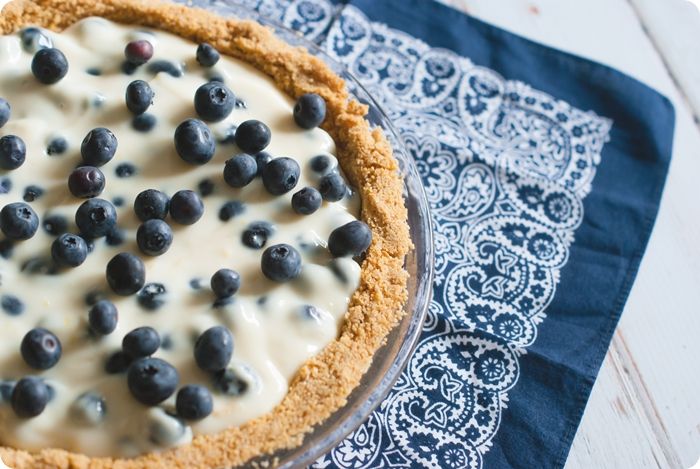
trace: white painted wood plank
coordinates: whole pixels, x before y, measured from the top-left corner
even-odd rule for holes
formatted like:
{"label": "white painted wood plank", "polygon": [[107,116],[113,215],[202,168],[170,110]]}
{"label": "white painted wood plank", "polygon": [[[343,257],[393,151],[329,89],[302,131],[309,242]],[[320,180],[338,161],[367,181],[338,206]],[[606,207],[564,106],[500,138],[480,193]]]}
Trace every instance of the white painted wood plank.
{"label": "white painted wood plank", "polygon": [[696,122],[700,123],[700,0],[693,0],[694,4],[689,1],[630,0],[642,22],[665,61],[667,66],[692,108]]}
{"label": "white painted wood plank", "polygon": [[[698,200],[696,179],[700,172],[700,136],[689,112],[690,107],[676,87],[656,49],[643,30],[633,11],[625,1],[591,0],[584,2],[548,0],[504,0],[497,2],[482,0],[442,0],[462,8],[480,18],[530,38],[613,66],[658,89],[673,101],[677,112],[676,136],[673,160],[658,220],[620,326],[586,411],[567,464],[568,469],[590,468],[691,467],[700,455],[700,376],[697,360],[700,355],[700,342],[697,337],[700,330],[700,207]],[[684,0],[657,0],[657,14],[664,14],[662,8]]]}

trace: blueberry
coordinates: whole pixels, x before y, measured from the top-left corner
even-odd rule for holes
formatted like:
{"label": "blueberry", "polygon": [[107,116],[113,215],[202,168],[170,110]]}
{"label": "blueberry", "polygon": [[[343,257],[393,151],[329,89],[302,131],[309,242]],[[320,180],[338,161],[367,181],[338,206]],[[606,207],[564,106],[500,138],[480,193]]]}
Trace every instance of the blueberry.
{"label": "blueberry", "polygon": [[34,27],[28,27],[20,30],[20,37],[24,50],[30,53],[34,53],[41,49],[53,47],[52,41],[41,29]]}
{"label": "blueberry", "polygon": [[121,207],[124,205],[125,201],[125,199],[124,198],[120,196],[117,196],[112,199],[112,204],[116,207]]}
{"label": "blueberry", "polygon": [[117,220],[117,215],[114,206],[109,202],[103,199],[97,198],[92,198],[82,203],[76,212],[75,218],[75,222],[82,234],[90,238],[99,238],[107,235],[115,227]]}
{"label": "blueberry", "polygon": [[43,48],[35,53],[31,66],[32,72],[38,81],[46,85],[54,84],[61,80],[67,74],[69,66],[66,57],[60,50],[53,48]]}
{"label": "blueberry", "polygon": [[164,335],[162,338],[161,345],[161,349],[166,350],[172,350],[173,346],[173,340],[171,336],[169,335]]}
{"label": "blueberry", "polygon": [[0,177],[0,194],[6,194],[10,192],[12,188],[13,185],[11,179],[7,177]]}
{"label": "blueberry", "polygon": [[372,233],[368,225],[361,221],[355,220],[333,230],[329,236],[328,247],[331,253],[335,257],[341,257],[350,255],[354,256],[358,256],[365,252],[371,243],[372,237]]}
{"label": "blueberry", "polygon": [[105,399],[99,394],[92,391],[88,391],[77,397],[75,401],[71,404],[70,411],[71,417],[83,424],[92,425],[96,425],[104,420],[107,409]]}
{"label": "blueberry", "polygon": [[314,93],[309,93],[301,96],[297,101],[294,107],[293,112],[294,119],[297,125],[304,129],[311,129],[320,125],[325,118],[326,112],[326,102],[322,97]]}
{"label": "blueberry", "polygon": [[237,127],[235,135],[235,141],[238,147],[244,152],[250,154],[254,154],[262,151],[269,145],[271,138],[271,133],[269,127],[262,122],[257,120],[246,120]]}
{"label": "blueberry", "polygon": [[36,185],[28,185],[25,189],[23,196],[23,200],[26,202],[32,202],[41,197],[44,193],[44,189]]}
{"label": "blueberry", "polygon": [[132,128],[137,131],[142,132],[149,132],[154,128],[157,123],[156,117],[152,114],[148,113],[144,113],[136,116],[132,120]]}
{"label": "blueberry", "polygon": [[157,256],[166,252],[169,248],[172,242],[173,238],[172,230],[165,221],[158,219],[151,219],[141,224],[138,228],[136,238],[139,249],[145,254],[151,256]]}
{"label": "blueberry", "polygon": [[192,278],[189,283],[190,287],[194,290],[200,290],[203,288],[203,284],[204,280],[200,278]]}
{"label": "blueberry", "polygon": [[8,294],[4,294],[0,296],[0,306],[5,313],[11,316],[16,316],[21,315],[24,311],[25,307],[20,299],[13,295]]}
{"label": "blueberry", "polygon": [[160,346],[160,337],[156,330],[147,326],[143,326],[135,329],[125,335],[122,341],[122,349],[124,353],[133,358],[138,358],[150,356],[157,351]]}
{"label": "blueberry", "polygon": [[122,72],[126,75],[130,76],[134,74],[138,68],[139,66],[125,60],[122,64],[121,67]]}
{"label": "blueberry", "polygon": [[176,389],[179,381],[179,376],[177,371],[173,366],[161,359],[157,358],[143,358],[136,361],[131,364],[128,371],[127,382],[131,393],[137,400],[145,405],[154,406],[162,402],[172,395]]}
{"label": "blueberry", "polygon": [[115,293],[119,295],[125,296],[133,294],[140,290],[145,285],[145,268],[143,262],[137,257],[129,253],[119,253],[112,258],[108,263],[106,269],[106,274],[107,282]]}
{"label": "blueberry", "polygon": [[208,121],[217,122],[223,120],[230,114],[234,107],[235,103],[235,98],[232,91],[220,82],[209,82],[202,85],[196,90],[194,98],[194,106],[197,113],[203,120]]}
{"label": "blueberry", "polygon": [[0,384],[0,403],[12,401],[11,400],[12,393],[17,382],[11,381],[2,381]]}
{"label": "blueberry", "polygon": [[20,351],[25,362],[31,367],[38,370],[45,370],[53,367],[60,360],[62,352],[62,347],[60,341],[54,334],[47,330],[42,328],[34,328],[25,335],[21,343]]}
{"label": "blueberry", "polygon": [[322,197],[319,191],[311,187],[305,187],[293,195],[292,200],[292,207],[297,214],[308,215],[313,213],[320,208],[322,201]]}
{"label": "blueberry", "polygon": [[213,409],[213,400],[210,392],[206,387],[199,385],[187,385],[180,389],[176,397],[176,410],[178,416],[186,420],[200,420],[210,415]]}
{"label": "blueberry", "polygon": [[68,188],[72,195],[79,198],[91,198],[100,195],[104,189],[105,185],[105,177],[101,170],[93,166],[81,166],[72,171],[68,179]]}
{"label": "blueberry", "polygon": [[278,282],[285,282],[294,279],[301,273],[302,267],[301,258],[299,252],[294,248],[287,244],[279,244],[267,248],[263,253],[261,260],[261,268],[264,275],[269,279]]}
{"label": "blueberry", "polygon": [[139,115],[144,113],[153,104],[154,92],[148,83],[142,80],[136,80],[128,84],[125,95],[126,107],[134,114]]}
{"label": "blueberry", "polygon": [[13,135],[6,135],[0,139],[0,168],[6,170],[13,170],[19,168],[24,163],[26,156],[26,147],[24,142],[20,137]]}
{"label": "blueberry", "polygon": [[239,289],[241,282],[240,275],[236,271],[229,269],[219,269],[212,277],[210,283],[211,289],[218,298],[225,298],[233,296]]}
{"label": "blueberry", "polygon": [[125,239],[125,235],[124,231],[119,229],[116,227],[110,231],[105,237],[106,245],[114,247],[121,245]]}
{"label": "blueberry", "polygon": [[137,300],[140,306],[150,311],[154,311],[160,308],[165,302],[165,296],[167,295],[167,291],[164,285],[159,283],[150,283],[145,285],[143,289],[141,289],[137,295]]}
{"label": "blueberry", "polygon": [[223,173],[224,181],[230,186],[236,188],[241,188],[247,185],[256,177],[257,171],[257,164],[255,158],[248,154],[242,153],[226,161]]}
{"label": "blueberry", "polygon": [[26,240],[31,238],[36,233],[39,223],[38,217],[32,208],[27,204],[23,202],[16,202],[4,206],[0,212],[0,228],[7,238],[14,240]]}
{"label": "blueberry", "polygon": [[230,331],[226,327],[220,326],[214,326],[201,334],[197,340],[194,347],[194,355],[196,363],[202,370],[210,372],[216,372],[226,368],[233,354],[233,337]]}
{"label": "blueberry", "polygon": [[96,334],[103,335],[107,335],[112,333],[116,329],[118,320],[118,311],[114,304],[107,300],[103,299],[94,304],[89,311],[88,317],[90,329]]}
{"label": "blueberry", "polygon": [[12,240],[6,239],[2,239],[0,242],[0,256],[4,259],[11,259],[14,249],[14,244]]}
{"label": "blueberry", "polygon": [[48,145],[46,151],[47,155],[57,155],[62,154],[66,151],[68,147],[68,143],[66,139],[62,137],[56,137],[51,140]]}
{"label": "blueberry", "polygon": [[12,408],[17,416],[23,418],[31,418],[40,415],[44,410],[50,399],[50,393],[47,385],[38,377],[29,376],[25,377],[18,381],[14,387],[11,398]]}
{"label": "blueberry", "polygon": [[222,144],[234,144],[235,142],[235,135],[236,127],[235,125],[228,128],[223,135],[218,141]]}
{"label": "blueberry", "polygon": [[228,368],[215,373],[213,383],[215,388],[223,394],[231,396],[238,396],[244,394],[250,385],[244,380],[231,368]]}
{"label": "blueberry", "polygon": [[115,169],[115,173],[117,177],[122,178],[126,178],[131,177],[138,172],[136,166],[131,163],[120,163]]}
{"label": "blueberry", "polygon": [[86,242],[79,236],[66,233],[61,235],[53,241],[51,248],[52,259],[59,265],[71,267],[76,267],[82,264],[85,260],[88,254]]}
{"label": "blueberry", "polygon": [[321,178],[319,185],[319,190],[324,200],[331,202],[336,202],[342,200],[347,193],[347,187],[342,177],[338,172],[331,172]]}
{"label": "blueberry", "polygon": [[68,222],[66,218],[60,215],[55,214],[53,215],[49,215],[43,219],[43,228],[48,234],[53,236],[57,236],[62,233],[66,232],[68,226]]}
{"label": "blueberry", "polygon": [[211,131],[205,123],[196,119],[187,119],[177,126],[175,131],[174,138],[176,150],[179,156],[187,163],[200,165],[209,162],[214,154],[216,146],[214,138]]}
{"label": "blueberry", "polygon": [[91,67],[85,70],[88,75],[97,76],[101,76],[102,74],[102,70],[96,67]]}
{"label": "blueberry", "polygon": [[9,121],[11,114],[11,107],[8,101],[0,97],[0,129]]}
{"label": "blueberry", "polygon": [[204,206],[199,196],[191,190],[181,190],[174,194],[170,202],[170,214],[173,220],[179,224],[188,225],[196,223],[202,216],[204,212]]}
{"label": "blueberry", "polygon": [[255,154],[255,157],[257,165],[257,172],[256,176],[262,176],[262,172],[265,167],[273,158],[268,152],[263,151]]}
{"label": "blueberry", "polygon": [[298,164],[294,159],[284,157],[271,160],[264,168],[262,174],[263,183],[268,192],[274,195],[281,195],[286,193],[293,189],[297,184],[300,176],[300,168]]}
{"label": "blueberry", "polygon": [[311,320],[312,319],[316,321],[320,321],[321,317],[321,313],[318,308],[311,305],[304,305],[301,309],[301,314],[303,318]]}
{"label": "blueberry", "polygon": [[81,154],[85,163],[89,165],[98,167],[104,165],[113,158],[118,146],[118,142],[114,134],[109,130],[105,128],[95,128],[86,135],[81,145]]}
{"label": "blueberry", "polygon": [[148,189],[138,194],[134,202],[134,211],[139,220],[144,221],[152,219],[164,219],[167,215],[169,209],[170,201],[167,195],[155,189]]}
{"label": "blueberry", "polygon": [[245,211],[245,206],[242,202],[238,201],[228,201],[220,208],[218,216],[220,220],[225,222],[242,213]]}
{"label": "blueberry", "polygon": [[310,166],[313,171],[318,174],[323,175],[327,174],[333,167],[332,160],[326,155],[317,155],[310,160]]}
{"label": "blueberry", "polygon": [[150,73],[157,74],[162,72],[166,73],[171,76],[177,78],[181,77],[183,73],[182,67],[169,61],[165,60],[157,60],[148,65],[148,70]]}
{"label": "blueberry", "polygon": [[274,227],[269,222],[259,221],[250,224],[242,234],[242,242],[244,245],[253,249],[257,249],[261,248],[266,244],[267,240],[274,232]]}
{"label": "blueberry", "polygon": [[121,351],[117,351],[110,355],[105,363],[104,369],[107,374],[118,374],[126,372],[132,362],[132,360],[128,355]]}
{"label": "blueberry", "polygon": [[202,197],[206,197],[214,193],[215,188],[215,184],[212,180],[207,178],[199,182],[197,186],[199,193]]}
{"label": "blueberry", "polygon": [[152,58],[154,51],[153,45],[148,40],[136,40],[128,43],[125,48],[124,52],[127,62],[136,66],[144,64]]}
{"label": "blueberry", "polygon": [[214,47],[207,43],[202,43],[198,45],[196,52],[196,59],[199,64],[204,67],[212,67],[218,62],[220,58],[220,54]]}

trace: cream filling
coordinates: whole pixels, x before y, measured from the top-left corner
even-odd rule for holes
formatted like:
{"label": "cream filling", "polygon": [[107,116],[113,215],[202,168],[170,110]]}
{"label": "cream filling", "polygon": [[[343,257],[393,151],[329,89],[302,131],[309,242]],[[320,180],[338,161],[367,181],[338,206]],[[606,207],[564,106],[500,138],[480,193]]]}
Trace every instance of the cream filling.
{"label": "cream filling", "polygon": [[[24,302],[25,313],[13,317],[0,311],[0,378],[9,382],[30,374],[42,376],[56,392],[40,417],[17,419],[8,402],[0,402],[0,444],[31,450],[56,447],[95,456],[130,456],[190,441],[193,434],[211,433],[244,423],[271,410],[285,396],[290,381],[301,365],[336,337],[349,300],[359,281],[360,267],[349,258],[332,261],[324,246],[332,229],[359,217],[359,200],[355,194],[337,203],[326,203],[312,216],[298,216],[290,207],[292,192],[277,198],[266,193],[259,178],[243,189],[232,189],[222,181],[223,162],[240,151],[232,144],[218,144],[214,159],[203,167],[186,164],[176,155],[173,142],[174,128],[184,119],[195,116],[192,96],[213,72],[222,77],[229,88],[248,105],[245,109],[235,109],[225,121],[209,125],[216,135],[223,136],[231,126],[252,118],[267,122],[273,133],[268,153],[295,158],[303,170],[297,189],[317,185],[318,177],[310,170],[309,159],[318,154],[333,155],[335,142],[322,130],[303,131],[292,122],[293,101],[276,88],[271,80],[245,63],[223,56],[213,69],[204,69],[195,61],[195,44],[164,32],[139,30],[95,17],[79,22],[62,33],[46,33],[66,56],[70,66],[67,76],[54,86],[41,85],[30,73],[32,54],[23,50],[18,34],[0,37],[0,95],[11,103],[12,118],[0,131],[0,135],[17,134],[27,143],[27,160],[17,171],[0,171],[0,178],[10,178],[13,189],[0,197],[0,205],[20,201],[27,185],[38,185],[46,192],[30,204],[42,220],[48,214],[61,214],[69,220],[69,231],[76,232],[73,215],[82,201],[71,196],[67,188],[67,176],[80,160],[80,143],[90,129],[101,126],[111,129],[119,143],[115,159],[101,168],[108,180],[101,199],[123,198],[124,206],[117,207],[119,227],[124,230],[124,244],[112,247],[101,238],[83,265],[51,275],[21,273],[20,266],[31,257],[48,256],[53,238],[41,228],[31,240],[16,243],[10,260],[0,258],[0,295],[12,294]],[[173,345],[154,354],[173,364],[180,373],[180,386],[195,382],[209,386],[214,397],[214,414],[201,421],[182,425],[159,409],[141,405],[129,394],[125,374],[109,375],[104,370],[106,358],[119,348],[124,334],[144,324],[153,327]],[[180,226],[169,220],[175,237],[170,250],[159,258],[142,255],[136,246],[135,233],[139,223],[131,207],[139,191],[154,187],[170,195],[181,189],[195,189],[207,177],[215,183],[215,193],[206,197],[204,218],[192,226]],[[198,369],[193,360],[193,338],[208,327],[225,324],[234,334],[234,352],[231,366],[248,384],[247,391],[237,397],[216,392],[208,375]],[[121,250],[136,253],[145,261],[148,282],[162,283],[168,291],[163,307],[152,313],[139,306],[135,296],[123,298],[109,293],[104,274],[107,261]],[[287,284],[277,284],[265,279],[260,270],[261,251],[243,246],[240,233],[253,221],[269,221],[277,227],[266,246],[284,242],[297,247],[303,257],[303,275]],[[63,356],[55,368],[42,372],[30,369],[20,357],[19,344],[26,332],[37,325],[52,330],[63,343]],[[180,79],[161,72],[154,77],[143,66],[131,77],[121,73],[124,46],[135,38],[147,38],[155,47],[154,60],[167,60],[183,66],[186,72]],[[146,134],[133,130],[123,96],[128,83],[136,79],[148,80],[156,95],[149,112],[157,117],[156,127]],[[87,334],[87,292],[103,290],[119,309],[119,325],[113,334],[96,340]],[[232,305],[212,308],[214,297],[208,286],[210,275],[224,266],[239,271],[243,284]],[[75,418],[75,400],[85,392],[96,392],[104,398],[107,410],[102,421]],[[218,220],[219,207],[231,199],[245,203],[246,211],[226,223]],[[62,155],[46,155],[47,142],[58,135],[67,139],[70,148]],[[136,166],[137,175],[118,179],[114,168],[126,161]],[[303,316],[303,305],[314,305],[321,313],[313,319]],[[205,288],[194,291],[190,282],[200,278]],[[90,67],[102,70],[100,77],[85,73]],[[174,395],[160,407],[167,410],[174,405]]]}

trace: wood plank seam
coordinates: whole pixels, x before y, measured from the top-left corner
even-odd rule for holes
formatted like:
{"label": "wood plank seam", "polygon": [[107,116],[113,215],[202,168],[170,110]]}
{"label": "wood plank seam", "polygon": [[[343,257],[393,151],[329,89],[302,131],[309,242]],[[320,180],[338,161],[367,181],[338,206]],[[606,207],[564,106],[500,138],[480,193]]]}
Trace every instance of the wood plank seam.
{"label": "wood plank seam", "polygon": [[700,117],[698,114],[699,110],[694,109],[688,95],[678,79],[673,69],[673,68],[664,55],[655,37],[651,34],[648,26],[636,3],[632,0],[627,0],[627,1],[638,20],[646,37],[652,45],[655,51],[661,60],[666,71],[671,79],[674,86],[678,92],[685,106],[693,118],[696,127],[700,130]]}
{"label": "wood plank seam", "polygon": [[661,455],[654,454],[660,468],[684,469],[677,453],[668,435],[668,431],[631,353],[627,345],[622,331],[618,329],[613,338],[609,354],[626,396],[630,402],[637,404],[638,415],[649,427],[649,437],[654,439],[660,449]]}

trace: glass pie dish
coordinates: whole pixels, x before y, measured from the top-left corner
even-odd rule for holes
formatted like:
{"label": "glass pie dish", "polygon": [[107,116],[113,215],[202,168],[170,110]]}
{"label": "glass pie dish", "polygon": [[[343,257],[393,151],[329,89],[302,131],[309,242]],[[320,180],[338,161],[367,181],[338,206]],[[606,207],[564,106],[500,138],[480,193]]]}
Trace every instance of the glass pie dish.
{"label": "glass pie dish", "polygon": [[328,64],[332,70],[345,80],[352,97],[369,106],[369,111],[366,117],[372,126],[381,128],[390,141],[404,180],[404,196],[413,247],[406,258],[405,267],[409,274],[408,297],[403,318],[387,337],[385,345],[375,354],[372,364],[363,377],[360,384],[348,397],[346,405],[336,411],[320,425],[306,435],[300,446],[255,458],[255,462],[262,467],[296,468],[306,466],[330,450],[362,424],[388,394],[408,361],[420,337],[432,292],[434,263],[431,219],[427,199],[416,166],[386,114],[362,85],[344,66],[333,59],[315,44],[307,40],[300,34],[234,1],[218,0],[191,0],[177,2],[206,9],[225,17],[254,20],[272,29],[280,37],[292,45],[301,46]]}

